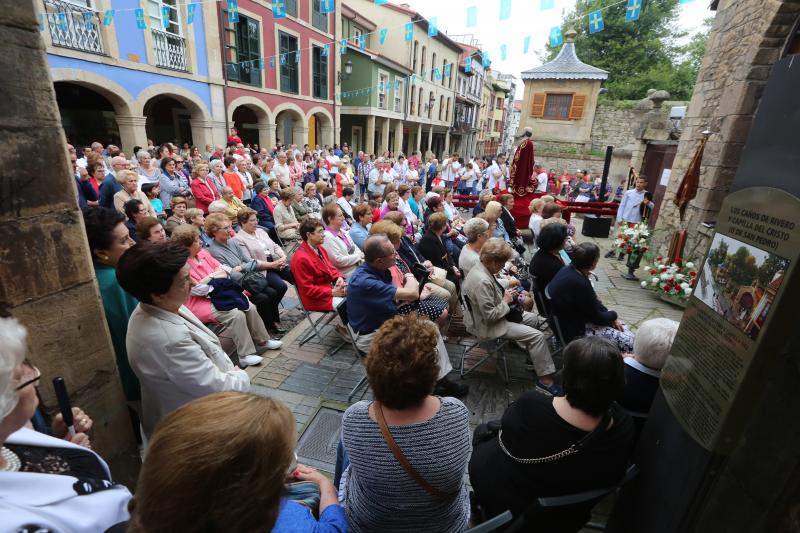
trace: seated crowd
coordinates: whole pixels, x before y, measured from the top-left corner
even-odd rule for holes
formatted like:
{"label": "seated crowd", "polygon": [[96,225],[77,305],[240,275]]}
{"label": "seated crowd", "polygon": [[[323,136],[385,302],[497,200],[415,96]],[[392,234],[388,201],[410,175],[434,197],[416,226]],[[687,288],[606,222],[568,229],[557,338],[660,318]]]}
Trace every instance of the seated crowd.
{"label": "seated crowd", "polygon": [[[128,169],[121,154],[105,163],[95,150],[87,154],[87,173],[106,184],[104,207],[85,197],[84,224],[128,409],[147,451],[134,496],[112,480],[106,462],[87,447],[91,419],[77,407],[74,435],[57,416],[49,430],[38,423],[36,386],[41,374],[25,360],[26,330],[14,319],[0,317],[0,486],[26,489],[0,494],[0,524],[57,531],[260,531],[464,531],[480,517],[488,518],[508,510],[530,530],[579,530],[591,507],[550,523],[534,515],[530,505],[536,496],[556,496],[609,486],[622,480],[638,432],[656,393],[659,375],[678,325],[663,318],[642,323],[635,336],[599,299],[590,281],[600,250],[589,242],[579,243],[550,200],[535,204],[537,249],[530,264],[531,281],[517,270],[521,239],[510,215],[514,197],[481,194],[481,212],[466,222],[452,203],[452,191],[431,184],[456,165],[468,174],[469,190],[480,190],[482,161],[460,162],[456,153],[439,166],[435,159],[354,156],[352,167],[344,149],[302,151],[293,146],[251,150],[232,140],[227,148],[181,151],[171,145],[136,152],[137,171]],[[296,461],[296,425],[290,409],[277,400],[252,395],[246,366],[260,365],[266,352],[283,349],[280,305],[291,284],[305,312],[345,311],[337,332],[351,340],[363,363],[375,400],[353,403],[343,415],[334,480]],[[471,436],[469,409],[460,401],[470,390],[449,376],[453,368],[445,344],[452,318],[461,317],[470,334],[481,340],[505,339],[523,349],[535,374],[535,388],[515,399],[498,421],[480,425]],[[548,341],[555,319],[563,344],[563,368],[558,373]],[[70,490],[77,479],[99,487],[84,494]],[[565,452],[578,444],[582,453]]]}

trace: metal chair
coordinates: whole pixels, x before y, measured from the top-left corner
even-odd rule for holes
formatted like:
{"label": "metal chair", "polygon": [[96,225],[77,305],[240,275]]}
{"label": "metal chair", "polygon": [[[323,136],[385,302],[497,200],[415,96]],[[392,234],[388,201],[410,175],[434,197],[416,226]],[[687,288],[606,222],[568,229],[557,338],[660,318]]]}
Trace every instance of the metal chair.
{"label": "metal chair", "polygon": [[500,514],[466,531],[465,533],[491,533],[512,520],[513,516],[511,512],[507,510]]}
{"label": "metal chair", "polygon": [[562,351],[566,347],[567,343],[565,340],[559,321],[558,317],[552,306],[552,298],[549,291],[549,287],[545,287],[544,293],[548,307],[550,311],[550,316],[549,318],[552,329],[557,339],[561,346],[556,352]]}
{"label": "metal chair", "polygon": [[[509,383],[509,376],[507,358],[504,349],[509,341],[503,338],[482,339],[476,337],[475,342],[469,347],[465,346],[464,350],[461,357],[460,374],[462,378],[480,366],[493,356],[497,358],[498,362],[502,362],[502,374],[505,384]],[[491,348],[487,349],[487,354],[469,368],[465,368],[466,355],[482,343],[489,343]],[[462,291],[459,296],[464,314],[469,313],[472,317],[472,307],[468,297]],[[500,364],[497,369],[501,368]]]}
{"label": "metal chair", "polygon": [[[336,307],[336,311],[342,323],[347,331],[349,341],[353,348],[357,356],[362,362],[366,354],[360,350],[357,346],[350,327],[349,326],[346,300],[342,300],[342,302]],[[348,403],[352,402],[352,399],[356,394],[367,382],[366,373],[359,381],[351,391],[348,396]],[[366,392],[366,387],[360,396],[360,400]]]}

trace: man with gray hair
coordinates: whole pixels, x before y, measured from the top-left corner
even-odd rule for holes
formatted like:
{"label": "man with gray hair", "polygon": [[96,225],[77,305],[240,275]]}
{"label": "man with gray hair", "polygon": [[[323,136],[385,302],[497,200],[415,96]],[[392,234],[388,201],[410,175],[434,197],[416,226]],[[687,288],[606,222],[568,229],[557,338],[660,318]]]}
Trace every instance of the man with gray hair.
{"label": "man with gray hair", "polygon": [[106,174],[99,188],[99,204],[101,207],[114,208],[114,204],[113,200],[114,194],[122,189],[121,185],[117,182],[116,175],[119,171],[127,169],[131,166],[128,161],[124,156],[119,155],[111,158],[111,164],[112,170]]}
{"label": "man with gray hair", "polygon": [[387,184],[391,182],[391,179],[386,171],[384,159],[382,158],[378,158],[375,163],[374,167],[370,170],[368,188],[370,198],[371,197],[382,195]]}
{"label": "man with gray hair", "polygon": [[286,152],[281,151],[277,155],[277,162],[273,167],[273,171],[280,184],[281,188],[292,186],[291,180],[290,171],[287,161],[288,158]]}
{"label": "man with gray hair", "polygon": [[[397,253],[393,245],[385,234],[376,234],[367,238],[364,244],[365,261],[350,275],[347,292],[348,327],[353,335],[356,345],[361,352],[368,353],[373,338],[382,324],[397,314],[396,302],[412,302],[419,299],[419,284],[413,274],[405,273],[403,287],[397,288],[393,283],[389,269],[394,266]],[[439,357],[439,372],[435,394],[459,397],[468,394],[468,386],[451,381],[447,377],[452,368],[445,345],[437,329],[437,350]]]}

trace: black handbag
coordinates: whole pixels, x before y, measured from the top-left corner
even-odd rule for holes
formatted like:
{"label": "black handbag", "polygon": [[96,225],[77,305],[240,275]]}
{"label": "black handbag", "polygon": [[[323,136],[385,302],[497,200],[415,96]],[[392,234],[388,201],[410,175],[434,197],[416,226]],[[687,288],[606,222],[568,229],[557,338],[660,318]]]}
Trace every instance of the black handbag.
{"label": "black handbag", "polygon": [[250,300],[256,305],[265,304],[270,302],[270,298],[267,291],[269,287],[266,277],[257,272],[251,271],[244,273],[240,281],[240,286],[250,294]]}

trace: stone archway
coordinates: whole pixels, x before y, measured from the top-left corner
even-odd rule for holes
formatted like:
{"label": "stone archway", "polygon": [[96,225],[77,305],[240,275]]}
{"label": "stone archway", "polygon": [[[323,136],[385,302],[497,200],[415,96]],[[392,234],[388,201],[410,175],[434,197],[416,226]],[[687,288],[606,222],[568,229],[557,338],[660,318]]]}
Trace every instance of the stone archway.
{"label": "stone archway", "polygon": [[308,134],[309,144],[317,144],[321,146],[328,145],[333,146],[334,142],[333,127],[333,118],[327,109],[318,106],[311,109],[307,115],[307,121],[309,130]]}
{"label": "stone archway", "polygon": [[292,103],[282,103],[274,109],[274,113],[276,126],[276,138],[277,142],[287,145],[294,144],[301,148],[308,143],[308,130],[306,117],[302,110],[296,105]]}
{"label": "stone archway", "polygon": [[275,135],[276,127],[272,112],[260,99],[250,96],[244,96],[236,99],[229,104],[227,112],[228,120],[231,125],[239,130],[239,134],[244,143],[257,143],[262,147],[272,148],[275,144]]}
{"label": "stone archway", "polygon": [[153,140],[156,144],[167,141],[180,143],[187,142],[199,147],[203,151],[205,146],[213,144],[213,138],[211,116],[205,104],[198,95],[181,87],[170,84],[157,84],[148,87],[140,93],[136,104],[139,111],[145,118],[145,128],[149,139]]}

